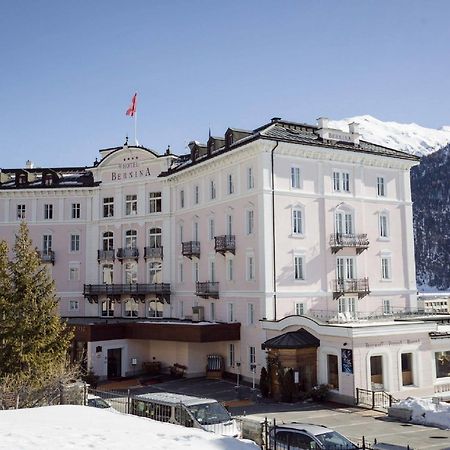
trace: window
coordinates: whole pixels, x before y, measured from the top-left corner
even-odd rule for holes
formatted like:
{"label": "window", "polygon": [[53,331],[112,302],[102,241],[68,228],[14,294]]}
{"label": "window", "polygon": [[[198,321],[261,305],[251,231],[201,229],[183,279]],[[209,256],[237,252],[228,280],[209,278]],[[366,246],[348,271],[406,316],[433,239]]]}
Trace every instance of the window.
{"label": "window", "polygon": [[194,282],[198,282],[199,280],[199,264],[198,262],[194,262],[193,265],[193,280]]}
{"label": "window", "polygon": [[184,208],[185,206],[185,194],[184,190],[181,190],[180,193],[180,208]]}
{"label": "window", "polygon": [[162,201],[161,192],[150,192],[149,195],[149,213],[157,213],[162,211]]}
{"label": "window", "polygon": [[338,300],[338,312],[341,313],[346,314],[350,314],[350,316],[354,316],[356,312],[356,299],[354,298],[340,297]]}
{"label": "window", "polygon": [[160,318],[163,317],[163,302],[162,302],[157,299],[153,299],[148,301],[148,313],[147,311],[148,317],[156,318]]}
{"label": "window", "polygon": [[332,389],[339,389],[339,372],[338,368],[339,368],[337,355],[329,354],[327,356],[327,381],[330,386],[332,386]]}
{"label": "window", "polygon": [[101,316],[104,317],[113,317],[114,315],[114,301],[113,301],[109,299],[101,302]]}
{"label": "window", "polygon": [[216,198],[216,187],[215,182],[214,180],[210,180],[210,199],[213,200]]}
{"label": "window", "polygon": [[384,177],[377,177],[377,194],[378,196],[382,196],[384,197],[386,195],[385,190],[385,181]]}
{"label": "window", "polygon": [[300,209],[293,209],[292,214],[292,233],[295,235],[303,235],[303,217],[302,210]]}
{"label": "window", "polygon": [[234,322],[235,318],[234,317],[234,304],[232,303],[228,303],[228,322]]}
{"label": "window", "polygon": [[253,234],[254,228],[254,211],[252,210],[247,210],[246,213],[246,231],[247,235]]}
{"label": "window", "polygon": [[298,167],[291,167],[291,187],[296,189],[300,189],[301,185],[300,172],[300,168]]}
{"label": "window", "polygon": [[213,302],[211,302],[210,307],[210,320],[214,322],[216,319],[215,307],[215,303]]}
{"label": "window", "polygon": [[44,185],[47,186],[51,186],[53,183],[53,176],[50,174],[46,174],[44,178]]}
{"label": "window", "polygon": [[161,248],[162,243],[162,239],[161,228],[151,228],[149,231],[149,247],[152,248]]}
{"label": "window", "polygon": [[183,242],[183,233],[184,229],[183,224],[180,224],[179,227],[179,236],[180,242]]}
{"label": "window", "polygon": [[304,303],[302,302],[297,302],[295,305],[295,314],[298,315],[304,315],[305,310]]}
{"label": "window", "polygon": [[79,309],[79,301],[77,300],[70,300],[69,303],[69,310],[72,311],[78,311]]}
{"label": "window", "polygon": [[227,280],[229,281],[233,281],[234,273],[233,263],[233,259],[227,259]]}
{"label": "window", "polygon": [[303,280],[305,279],[304,270],[304,256],[294,256],[294,279],[297,280]]}
{"label": "window", "polygon": [[254,346],[249,346],[249,366],[250,370],[254,371],[256,368],[256,350]]}
{"label": "window", "polygon": [[114,216],[114,198],[112,197],[106,197],[108,198],[103,198],[103,217],[105,218]]}
{"label": "window", "polygon": [[50,234],[45,234],[47,235],[43,235],[43,254],[46,255],[50,254],[52,250],[52,235]]}
{"label": "window", "polygon": [[17,220],[24,220],[26,217],[26,208],[25,204],[18,204],[17,207]]}
{"label": "window", "polygon": [[382,238],[388,238],[389,236],[389,232],[388,215],[385,213],[383,213],[379,215],[379,236]]}
{"label": "window", "polygon": [[211,282],[215,282],[216,278],[215,273],[215,262],[216,261],[212,260],[210,262],[209,272],[210,270],[209,276],[210,274],[210,280]]}
{"label": "window", "polygon": [[252,167],[248,167],[250,168],[247,168],[247,189],[249,190],[254,188],[254,178],[253,171]]}
{"label": "window", "polygon": [[338,257],[336,261],[336,273],[338,280],[342,281],[345,280],[353,280],[356,278],[355,273],[355,262],[353,257]]}
{"label": "window", "polygon": [[450,377],[450,351],[442,351],[440,352],[435,352],[436,378]]}
{"label": "window", "polygon": [[137,264],[134,262],[125,263],[124,268],[125,279],[124,282],[127,284],[136,284],[137,282]]}
{"label": "window", "polygon": [[69,266],[69,280],[72,281],[79,281],[80,277],[79,269],[79,265],[73,265]]}
{"label": "window", "polygon": [[230,195],[234,193],[234,187],[233,178],[232,174],[228,174],[227,179],[227,193]]}
{"label": "window", "polygon": [[333,174],[333,190],[336,192],[350,192],[350,174],[347,172],[342,172],[334,171]]}
{"label": "window", "polygon": [[197,185],[195,186],[194,187],[194,204],[199,204],[199,186]]}
{"label": "window", "polygon": [[388,299],[383,299],[383,304],[382,306],[383,310],[383,314],[388,315],[392,314],[392,312],[391,301]]}
{"label": "window", "polygon": [[184,267],[182,262],[179,263],[178,272],[178,280],[181,284],[184,280]]}
{"label": "window", "polygon": [[390,280],[391,278],[391,258],[389,257],[383,256],[381,259],[381,278],[384,280]]}
{"label": "window", "polygon": [[215,221],[213,218],[209,218],[208,230],[209,236],[209,240],[214,240],[215,234]]}
{"label": "window", "polygon": [[195,241],[199,241],[199,224],[198,222],[194,222],[193,225],[193,240]]}
{"label": "window", "polygon": [[125,215],[129,216],[130,215],[136,215],[137,213],[137,197],[136,193],[131,195],[126,195],[125,202]]}
{"label": "window", "polygon": [[235,363],[235,345],[233,344],[229,344],[228,349],[228,359],[229,365],[230,367],[234,367]]}
{"label": "window", "polygon": [[53,219],[53,204],[44,204],[44,218],[45,220],[49,220]]}
{"label": "window", "polygon": [[81,207],[80,203],[72,203],[71,208],[71,218],[74,219],[80,219],[81,215]]}
{"label": "window", "polygon": [[404,353],[402,354],[401,355],[401,359],[402,381],[402,385],[404,386],[408,386],[413,385],[413,376],[412,357],[412,353]]}
{"label": "window", "polygon": [[340,211],[335,211],[335,230],[337,234],[346,235],[351,235],[354,233],[353,226],[353,217],[352,213],[348,212]]}
{"label": "window", "polygon": [[226,218],[226,234],[228,235],[232,235],[233,233],[233,219],[232,215],[227,215]]}
{"label": "window", "polygon": [[179,316],[180,318],[184,318],[184,304],[181,300],[178,304],[179,312]]}
{"label": "window", "polygon": [[110,251],[114,249],[114,243],[113,232],[109,231],[108,232],[104,232],[102,236],[102,247],[103,251]]}
{"label": "window", "polygon": [[247,315],[247,319],[248,325],[254,325],[255,319],[254,303],[250,303],[248,304]]}
{"label": "window", "polygon": [[149,282],[149,283],[153,284],[154,283],[161,283],[162,281],[162,266],[161,262],[150,262],[148,268],[149,278],[148,276]]}
{"label": "window", "polygon": [[125,247],[128,249],[137,248],[137,231],[135,230],[127,230],[125,234]]}
{"label": "window", "polygon": [[78,234],[71,234],[70,239],[70,251],[72,252],[76,252],[80,251],[80,235]]}
{"label": "window", "polygon": [[252,255],[248,255],[247,258],[246,270],[247,278],[248,281],[251,281],[255,279],[255,273],[254,260],[254,256]]}
{"label": "window", "polygon": [[106,264],[102,266],[102,282],[105,284],[113,284],[113,265],[111,264]]}
{"label": "window", "polygon": [[133,299],[129,299],[124,302],[124,309],[123,313],[125,317],[138,317],[138,311],[139,307],[137,302]]}

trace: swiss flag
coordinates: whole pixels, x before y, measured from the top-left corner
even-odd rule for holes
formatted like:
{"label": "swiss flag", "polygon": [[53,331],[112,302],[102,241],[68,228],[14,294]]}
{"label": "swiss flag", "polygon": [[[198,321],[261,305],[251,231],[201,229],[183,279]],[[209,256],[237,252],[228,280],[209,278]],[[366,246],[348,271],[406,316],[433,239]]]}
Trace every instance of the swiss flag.
{"label": "swiss flag", "polygon": [[132,98],[131,103],[129,107],[126,112],[126,115],[133,117],[135,117],[134,116],[136,112],[136,108],[137,94],[136,92]]}

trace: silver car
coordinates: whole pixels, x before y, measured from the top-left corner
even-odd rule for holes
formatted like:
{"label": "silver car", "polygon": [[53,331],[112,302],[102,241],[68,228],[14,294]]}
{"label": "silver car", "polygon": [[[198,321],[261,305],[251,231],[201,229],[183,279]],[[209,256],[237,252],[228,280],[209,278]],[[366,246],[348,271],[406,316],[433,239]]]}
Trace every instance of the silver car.
{"label": "silver car", "polygon": [[273,450],[356,450],[359,448],[348,439],[339,433],[333,430],[321,425],[294,423],[277,425],[271,429],[269,435],[270,444],[269,448]]}

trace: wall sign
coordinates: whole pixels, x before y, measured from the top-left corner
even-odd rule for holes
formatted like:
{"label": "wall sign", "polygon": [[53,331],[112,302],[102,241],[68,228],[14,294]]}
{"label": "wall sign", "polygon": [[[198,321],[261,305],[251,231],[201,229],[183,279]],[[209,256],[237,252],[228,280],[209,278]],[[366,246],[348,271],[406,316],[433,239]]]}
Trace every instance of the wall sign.
{"label": "wall sign", "polygon": [[341,349],[341,356],[342,372],[345,373],[349,374],[353,374],[353,362],[352,349]]}

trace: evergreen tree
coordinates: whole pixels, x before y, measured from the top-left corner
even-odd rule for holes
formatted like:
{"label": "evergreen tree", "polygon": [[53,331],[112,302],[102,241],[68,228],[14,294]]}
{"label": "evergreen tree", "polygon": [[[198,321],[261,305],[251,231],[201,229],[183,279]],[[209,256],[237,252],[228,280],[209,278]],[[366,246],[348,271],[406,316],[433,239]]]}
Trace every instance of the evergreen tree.
{"label": "evergreen tree", "polygon": [[263,366],[261,370],[260,377],[260,381],[259,386],[261,394],[263,398],[267,398],[269,397],[270,389],[270,382],[268,373],[265,367]]}
{"label": "evergreen tree", "polygon": [[0,246],[0,314],[1,319],[0,360],[0,382],[3,378],[12,376],[29,387],[39,388],[49,381],[56,369],[64,365],[71,339],[71,335],[57,313],[57,300],[55,292],[55,285],[46,268],[42,265],[37,251],[33,248],[26,224],[22,223],[19,230],[13,250],[13,259],[8,262],[6,246],[3,242]]}

